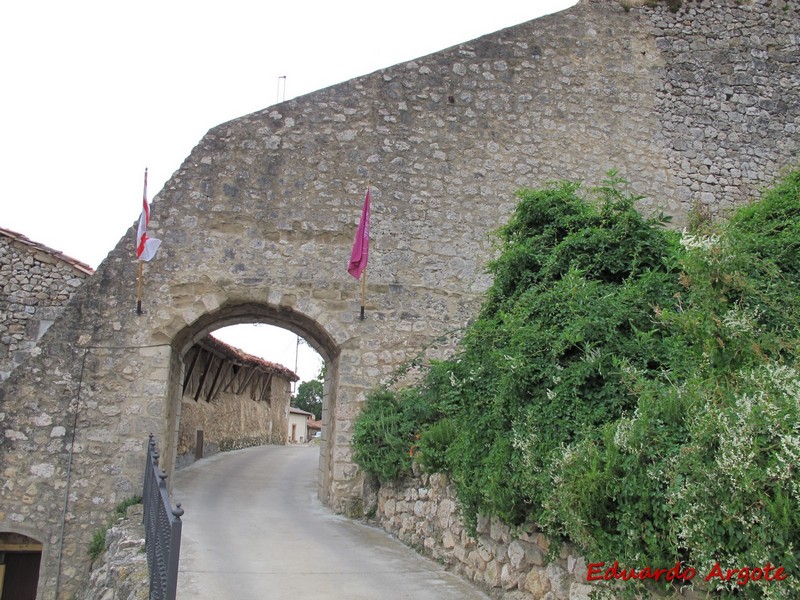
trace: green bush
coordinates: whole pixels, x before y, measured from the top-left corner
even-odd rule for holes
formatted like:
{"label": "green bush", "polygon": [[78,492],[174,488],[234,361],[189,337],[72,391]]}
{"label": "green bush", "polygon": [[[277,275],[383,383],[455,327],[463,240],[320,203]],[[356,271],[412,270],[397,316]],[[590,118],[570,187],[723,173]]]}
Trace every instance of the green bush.
{"label": "green bush", "polygon": [[426,473],[450,472],[450,464],[447,456],[448,450],[456,437],[457,431],[456,423],[451,419],[443,419],[432,424],[421,432],[414,457]]}
{"label": "green bush", "polygon": [[[421,384],[394,394],[387,391],[358,419],[355,442],[357,461],[385,481],[409,472],[412,452],[426,471],[445,470],[455,483],[464,520],[474,529],[478,514],[498,517],[512,525],[535,522],[554,540],[566,538],[582,547],[589,561],[670,567],[678,561],[706,574],[717,561],[723,569],[775,565],[783,566],[790,578],[777,584],[711,581],[719,594],[745,598],[800,597],[800,366],[797,361],[800,329],[800,172],[790,174],[760,201],[738,211],[724,227],[696,218],[696,229],[683,235],[663,229],[661,219],[643,219],[633,207],[637,199],[614,174],[586,202],[577,183],[519,192],[520,203],[511,221],[497,232],[498,258],[488,266],[494,280],[477,320],[467,329],[458,353],[450,360],[432,364]],[[631,581],[625,590],[638,592]]]}
{"label": "green bush", "polygon": [[355,462],[369,474],[375,476],[382,481],[391,481],[410,475],[413,460],[420,460],[426,469],[443,468],[446,460],[444,455],[451,440],[452,432],[443,421],[455,414],[462,402],[460,391],[449,384],[453,379],[453,364],[449,361],[433,361],[427,366],[426,379],[432,385],[405,388],[398,391],[393,391],[384,387],[378,388],[368,395],[363,409],[356,421],[353,441]]}
{"label": "green bush", "polygon": [[623,182],[614,177],[595,192],[595,202],[584,201],[576,184],[559,184],[543,190],[520,191],[520,203],[512,220],[498,232],[501,254],[489,267],[495,279],[479,318],[464,337],[464,351],[452,372],[465,398],[458,415],[468,426],[460,430],[453,444],[452,472],[467,521],[473,523],[478,512],[499,517],[513,525],[537,517],[551,486],[549,466],[566,445],[635,407],[636,399],[622,378],[621,361],[646,373],[658,374],[668,358],[655,323],[658,308],[669,304],[679,288],[669,257],[679,248],[677,235],[662,228],[660,220],[646,220],[633,208],[637,197],[622,191]]}
{"label": "green bush", "polygon": [[[554,467],[555,485],[545,504],[544,520],[548,528],[580,544],[594,559],[667,565],[683,560],[706,572],[718,561],[725,568],[770,564],[783,566],[791,576],[778,587],[754,582],[739,590],[739,597],[792,597],[800,594],[796,548],[800,538],[800,384],[794,351],[798,337],[797,292],[790,286],[779,287],[773,279],[754,280],[737,294],[726,286],[725,303],[719,298],[719,283],[738,279],[730,276],[699,277],[697,268],[690,268],[700,252],[719,257],[714,248],[692,251],[684,263],[693,280],[682,300],[682,310],[664,317],[664,326],[674,331],[674,361],[662,380],[646,379],[631,370],[631,385],[638,395],[637,410],[605,425],[601,433],[569,446]],[[772,286],[786,305],[795,304],[778,332],[765,326],[743,301],[751,297],[769,298]],[[727,592],[740,586],[730,583],[719,587]],[[765,287],[767,291],[760,296],[754,292]],[[707,264],[718,260],[707,256]]]}
{"label": "green bush", "polygon": [[796,282],[800,281],[800,170],[789,174],[772,189],[766,192],[761,200],[738,210],[731,220],[728,231],[736,246],[743,252],[763,260],[773,262],[781,271]]}
{"label": "green bush", "polygon": [[376,476],[382,481],[391,481],[411,473],[413,446],[416,444],[420,423],[427,421],[431,412],[427,403],[419,401],[419,396],[412,388],[396,393],[381,388],[371,393],[367,398],[363,409],[356,422],[353,440],[354,448],[354,459],[368,474]]}
{"label": "green bush", "polygon": [[717,561],[723,569],[770,564],[784,566],[790,578],[777,585],[712,581],[720,594],[751,598],[800,596],[796,550],[800,540],[800,391],[797,368],[797,351],[800,338],[800,298],[795,280],[798,266],[795,233],[800,222],[800,202],[796,173],[767,194],[764,201],[741,209],[727,227],[707,227],[682,237],[683,252],[677,259],[681,289],[672,305],[659,311],[660,334],[669,351],[662,378],[651,378],[626,364],[629,383],[637,398],[636,410],[606,424],[600,432],[569,445],[553,469],[556,481],[542,517],[548,529],[580,544],[594,560],[616,560],[630,564],[672,564],[681,560],[707,574]]}

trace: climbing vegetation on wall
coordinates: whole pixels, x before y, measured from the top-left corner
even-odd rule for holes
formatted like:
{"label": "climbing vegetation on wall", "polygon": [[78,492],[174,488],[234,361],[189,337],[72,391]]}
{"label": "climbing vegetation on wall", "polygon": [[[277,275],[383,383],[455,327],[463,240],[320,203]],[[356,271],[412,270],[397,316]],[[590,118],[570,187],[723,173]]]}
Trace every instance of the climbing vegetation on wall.
{"label": "climbing vegetation on wall", "polygon": [[626,191],[625,182],[612,172],[602,186],[587,193],[574,182],[519,192],[519,204],[512,220],[497,232],[498,258],[488,266],[494,280],[477,319],[468,327],[457,355],[431,365],[422,383],[397,392],[382,388],[371,395],[355,428],[355,458],[366,471],[385,480],[404,476],[415,459],[425,470],[446,472],[455,483],[465,523],[474,527],[478,514],[497,517],[514,526],[539,525],[553,540],[567,539],[580,546],[589,561],[671,567],[678,561],[706,574],[718,563],[722,569],[781,565],[790,576],[782,582],[709,580],[723,595],[736,588],[738,597],[786,597],[800,594],[800,386],[797,357],[800,324],[800,172],[793,172],[757,202],[738,210],[726,225],[695,218],[695,229],[681,233],[667,229],[662,218],[645,219],[633,208],[638,197]]}

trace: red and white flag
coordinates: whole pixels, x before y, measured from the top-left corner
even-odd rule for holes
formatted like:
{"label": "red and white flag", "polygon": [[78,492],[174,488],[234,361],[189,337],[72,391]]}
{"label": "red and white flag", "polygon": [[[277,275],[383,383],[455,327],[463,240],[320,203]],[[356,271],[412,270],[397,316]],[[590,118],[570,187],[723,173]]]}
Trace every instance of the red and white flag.
{"label": "red and white flag", "polygon": [[162,241],[147,236],[147,227],[149,223],[150,213],[147,198],[147,170],[146,168],[144,178],[143,209],[138,224],[136,242],[136,250],[137,260],[146,262],[151,260],[155,255]]}
{"label": "red and white flag", "polygon": [[369,248],[369,230],[370,208],[370,192],[368,187],[366,194],[358,229],[356,234],[349,264],[348,271],[354,278],[359,279],[367,265]]}

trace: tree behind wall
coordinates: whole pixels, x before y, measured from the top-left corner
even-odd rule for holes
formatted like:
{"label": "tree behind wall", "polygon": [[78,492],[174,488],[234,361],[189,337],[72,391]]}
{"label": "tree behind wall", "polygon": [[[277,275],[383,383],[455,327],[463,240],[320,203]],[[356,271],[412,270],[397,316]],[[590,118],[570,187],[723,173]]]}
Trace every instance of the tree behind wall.
{"label": "tree behind wall", "polygon": [[314,415],[315,420],[320,420],[322,412],[323,385],[324,373],[324,366],[316,379],[304,382],[299,385],[296,393],[292,399],[292,405],[302,410],[308,411]]}

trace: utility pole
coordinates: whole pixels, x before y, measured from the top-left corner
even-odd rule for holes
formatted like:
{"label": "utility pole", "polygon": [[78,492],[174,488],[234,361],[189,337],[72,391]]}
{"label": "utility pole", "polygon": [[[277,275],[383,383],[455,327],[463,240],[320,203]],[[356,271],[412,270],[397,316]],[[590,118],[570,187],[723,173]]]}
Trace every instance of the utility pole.
{"label": "utility pole", "polygon": [[[297,375],[298,367],[299,351],[300,339],[299,335],[296,335],[296,347],[295,364],[294,371]],[[296,381],[292,383],[293,389],[293,394],[296,393],[297,382]]]}

